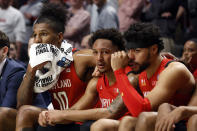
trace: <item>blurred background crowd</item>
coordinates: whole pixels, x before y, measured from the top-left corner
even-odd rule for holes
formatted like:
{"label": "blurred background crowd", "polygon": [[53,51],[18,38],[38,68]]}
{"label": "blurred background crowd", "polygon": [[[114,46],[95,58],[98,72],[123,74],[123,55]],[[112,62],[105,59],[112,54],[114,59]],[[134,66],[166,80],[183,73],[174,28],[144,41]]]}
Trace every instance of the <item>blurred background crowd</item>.
{"label": "blurred background crowd", "polygon": [[162,35],[162,39],[164,42],[165,51],[170,52],[176,56],[180,57],[182,53],[184,43],[189,39],[197,37],[197,0],[0,0],[0,30],[6,33],[9,38],[11,43],[10,48],[9,57],[27,63],[28,59],[27,51],[29,38],[32,36],[32,30],[33,24],[36,19],[39,15],[39,12],[44,3],[49,2],[62,4],[67,9],[68,13],[68,18],[66,22],[66,26],[64,34],[64,38],[70,42],[74,47],[80,49],[85,48],[89,48],[88,43],[91,33],[99,29],[108,28],[114,28],[119,29],[122,33],[127,30],[129,26],[137,22],[151,22],[159,26],[161,30]]}

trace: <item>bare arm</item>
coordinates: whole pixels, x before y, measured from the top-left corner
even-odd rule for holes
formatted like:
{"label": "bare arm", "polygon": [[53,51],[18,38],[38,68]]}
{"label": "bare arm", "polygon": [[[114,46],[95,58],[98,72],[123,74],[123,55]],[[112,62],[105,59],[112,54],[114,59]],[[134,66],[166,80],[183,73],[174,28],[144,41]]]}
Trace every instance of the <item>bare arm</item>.
{"label": "bare arm", "polygon": [[122,97],[128,109],[133,116],[137,116],[143,111],[157,110],[158,106],[163,103],[165,102],[169,102],[172,98],[176,91],[179,91],[186,87],[191,89],[192,83],[193,82],[191,73],[189,72],[183,64],[176,62],[171,63],[164,71],[160,74],[159,79],[156,85],[152,91],[148,93],[148,95],[144,98],[140,96],[129,82],[128,79],[121,68],[125,66],[126,64],[127,66],[126,61],[128,61],[128,57],[126,53],[124,52],[119,52],[112,54],[112,57],[111,62],[113,70],[115,70],[115,74],[118,85],[119,90],[123,93],[123,97]]}
{"label": "bare arm", "polygon": [[30,73],[29,71],[31,67],[30,66],[29,64],[27,70],[27,71],[20,86],[18,90],[17,97],[17,108],[19,108],[23,105],[31,104],[29,105],[31,105],[33,101],[33,88],[35,79],[34,76],[35,74]]}
{"label": "bare arm", "polygon": [[[41,126],[46,126],[47,122],[46,124],[47,120],[49,125],[62,124],[67,124],[72,122],[74,120],[66,118],[68,117],[63,114],[69,114],[70,117],[73,117],[77,120],[81,115],[80,113],[79,116],[75,116],[75,113],[77,113],[77,110],[81,110],[93,108],[96,104],[98,100],[98,95],[96,87],[98,79],[99,78],[92,78],[89,82],[86,89],[85,93],[71,108],[67,110],[54,110],[44,111],[39,115],[39,119],[38,121]],[[46,115],[46,111],[47,113],[47,118]],[[72,113],[69,113],[70,112]]]}
{"label": "bare arm", "polygon": [[30,65],[28,65],[26,73],[20,86],[18,90],[17,97],[17,108],[20,108],[20,106],[25,105],[32,105],[34,95],[35,95],[33,90],[34,86],[35,78],[35,74],[37,70],[42,68],[47,62],[45,62],[41,64],[36,66],[33,68],[32,69]]}

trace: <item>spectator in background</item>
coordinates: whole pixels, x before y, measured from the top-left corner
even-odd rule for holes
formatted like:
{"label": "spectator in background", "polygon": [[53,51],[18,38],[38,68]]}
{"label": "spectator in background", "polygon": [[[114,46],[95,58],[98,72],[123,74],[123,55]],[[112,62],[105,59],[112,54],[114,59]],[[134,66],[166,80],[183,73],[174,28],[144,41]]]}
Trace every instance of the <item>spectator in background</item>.
{"label": "spectator in background", "polygon": [[181,60],[187,65],[189,69],[193,74],[196,80],[197,80],[197,38],[193,38],[189,40],[185,43],[184,48],[184,49]]}
{"label": "spectator in background", "polygon": [[188,5],[189,15],[190,25],[188,31],[187,37],[190,39],[190,38],[197,37],[197,1],[195,0],[188,0]]}
{"label": "spectator in background", "polygon": [[83,37],[83,38],[81,42],[81,47],[85,49],[90,49],[89,43],[90,37],[91,39],[92,34],[90,34],[88,35]]}
{"label": "spectator in background", "polygon": [[24,41],[24,34],[26,30],[25,25],[25,21],[23,16],[21,12],[15,8],[11,6],[11,0],[0,0],[0,30],[2,30],[9,38],[10,42],[15,42],[17,47],[17,59],[21,58],[20,57],[21,48],[22,44]]}
{"label": "spectator in background", "polygon": [[84,10],[83,5],[83,1],[81,0],[70,0],[70,6],[69,10],[68,10],[70,14],[70,18],[67,23],[65,28],[64,37],[69,43],[73,45],[74,49],[75,48],[81,49],[82,48],[80,44],[82,40],[82,38],[88,34],[89,34],[90,30],[90,15],[88,11]]}
{"label": "spectator in background", "polygon": [[176,21],[178,21],[179,17],[176,16],[179,16],[177,13],[180,6],[184,8],[185,8],[185,4],[183,0],[152,0],[151,3],[150,8],[146,10],[146,11],[143,15],[142,20],[145,21],[150,21],[155,24],[159,26],[161,30],[162,38],[162,39],[164,43],[164,51],[167,51],[172,52],[174,48],[174,38],[176,26]]}
{"label": "spectator in background", "polygon": [[41,6],[42,8],[42,2],[41,4],[40,0],[28,0],[26,5],[21,6],[20,10],[24,16],[25,20],[26,27],[26,31],[24,35],[24,44],[22,45],[21,54],[22,54],[21,56],[21,60],[26,62],[26,63],[28,62],[28,58],[27,51],[28,42],[33,32],[32,28],[33,26],[34,21],[35,21],[38,16],[40,12]]}
{"label": "spectator in background", "polygon": [[12,59],[16,59],[17,51],[16,52],[17,48],[16,50],[16,44],[14,43],[10,43],[9,53],[8,57]]}
{"label": "spectator in background", "polygon": [[144,4],[144,0],[122,0],[122,1],[118,10],[118,16],[120,25],[119,29],[122,33],[123,32],[127,31],[131,24],[133,24],[140,21],[140,17]]}
{"label": "spectator in background", "polygon": [[95,5],[93,5],[91,15],[91,32],[94,32],[98,30],[98,29],[102,29],[113,28],[118,29],[119,27],[119,23],[117,13],[115,9],[111,5],[107,4],[107,0],[93,0],[93,1]]}

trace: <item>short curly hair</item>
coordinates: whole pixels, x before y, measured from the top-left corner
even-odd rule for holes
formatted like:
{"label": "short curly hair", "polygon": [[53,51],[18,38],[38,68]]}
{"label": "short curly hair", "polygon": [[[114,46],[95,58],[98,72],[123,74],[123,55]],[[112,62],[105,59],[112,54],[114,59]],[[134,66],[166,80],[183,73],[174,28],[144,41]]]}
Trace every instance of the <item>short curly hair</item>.
{"label": "short curly hair", "polygon": [[5,47],[3,46],[7,46],[9,49],[10,45],[9,38],[8,37],[4,32],[0,31],[0,48]]}
{"label": "short curly hair", "polygon": [[152,45],[157,44],[158,46],[158,52],[159,52],[164,48],[163,43],[161,39],[160,31],[159,27],[151,23],[137,23],[132,25],[131,25],[129,29],[124,33],[124,37],[126,41],[126,47],[127,49],[132,48],[146,48]]}
{"label": "short curly hair", "polygon": [[67,21],[67,15],[68,13],[62,5],[58,4],[51,3],[47,3],[46,5],[45,3],[40,12],[40,13],[39,17],[37,19],[34,24],[45,23],[49,24],[52,29],[56,32],[58,33],[60,32],[64,33],[65,28],[65,24]]}
{"label": "short curly hair", "polygon": [[118,47],[119,50],[124,50],[125,48],[124,44],[125,42],[123,37],[121,33],[117,30],[113,28],[109,28],[111,29],[102,29],[95,32],[94,32],[89,41],[89,46],[92,47],[94,43],[97,39],[106,39],[112,41],[112,44]]}

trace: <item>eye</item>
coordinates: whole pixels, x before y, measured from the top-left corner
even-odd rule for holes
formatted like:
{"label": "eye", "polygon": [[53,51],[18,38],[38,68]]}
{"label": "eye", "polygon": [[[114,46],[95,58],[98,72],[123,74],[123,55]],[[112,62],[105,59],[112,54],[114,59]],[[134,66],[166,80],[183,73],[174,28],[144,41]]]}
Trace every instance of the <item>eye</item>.
{"label": "eye", "polygon": [[141,52],[140,51],[140,49],[135,49],[134,51],[137,53]]}
{"label": "eye", "polygon": [[98,53],[98,52],[94,50],[93,53],[93,55],[97,55]]}
{"label": "eye", "polygon": [[39,35],[43,36],[47,36],[49,34],[45,33],[42,33]]}
{"label": "eye", "polygon": [[103,51],[103,54],[110,54],[110,51]]}

